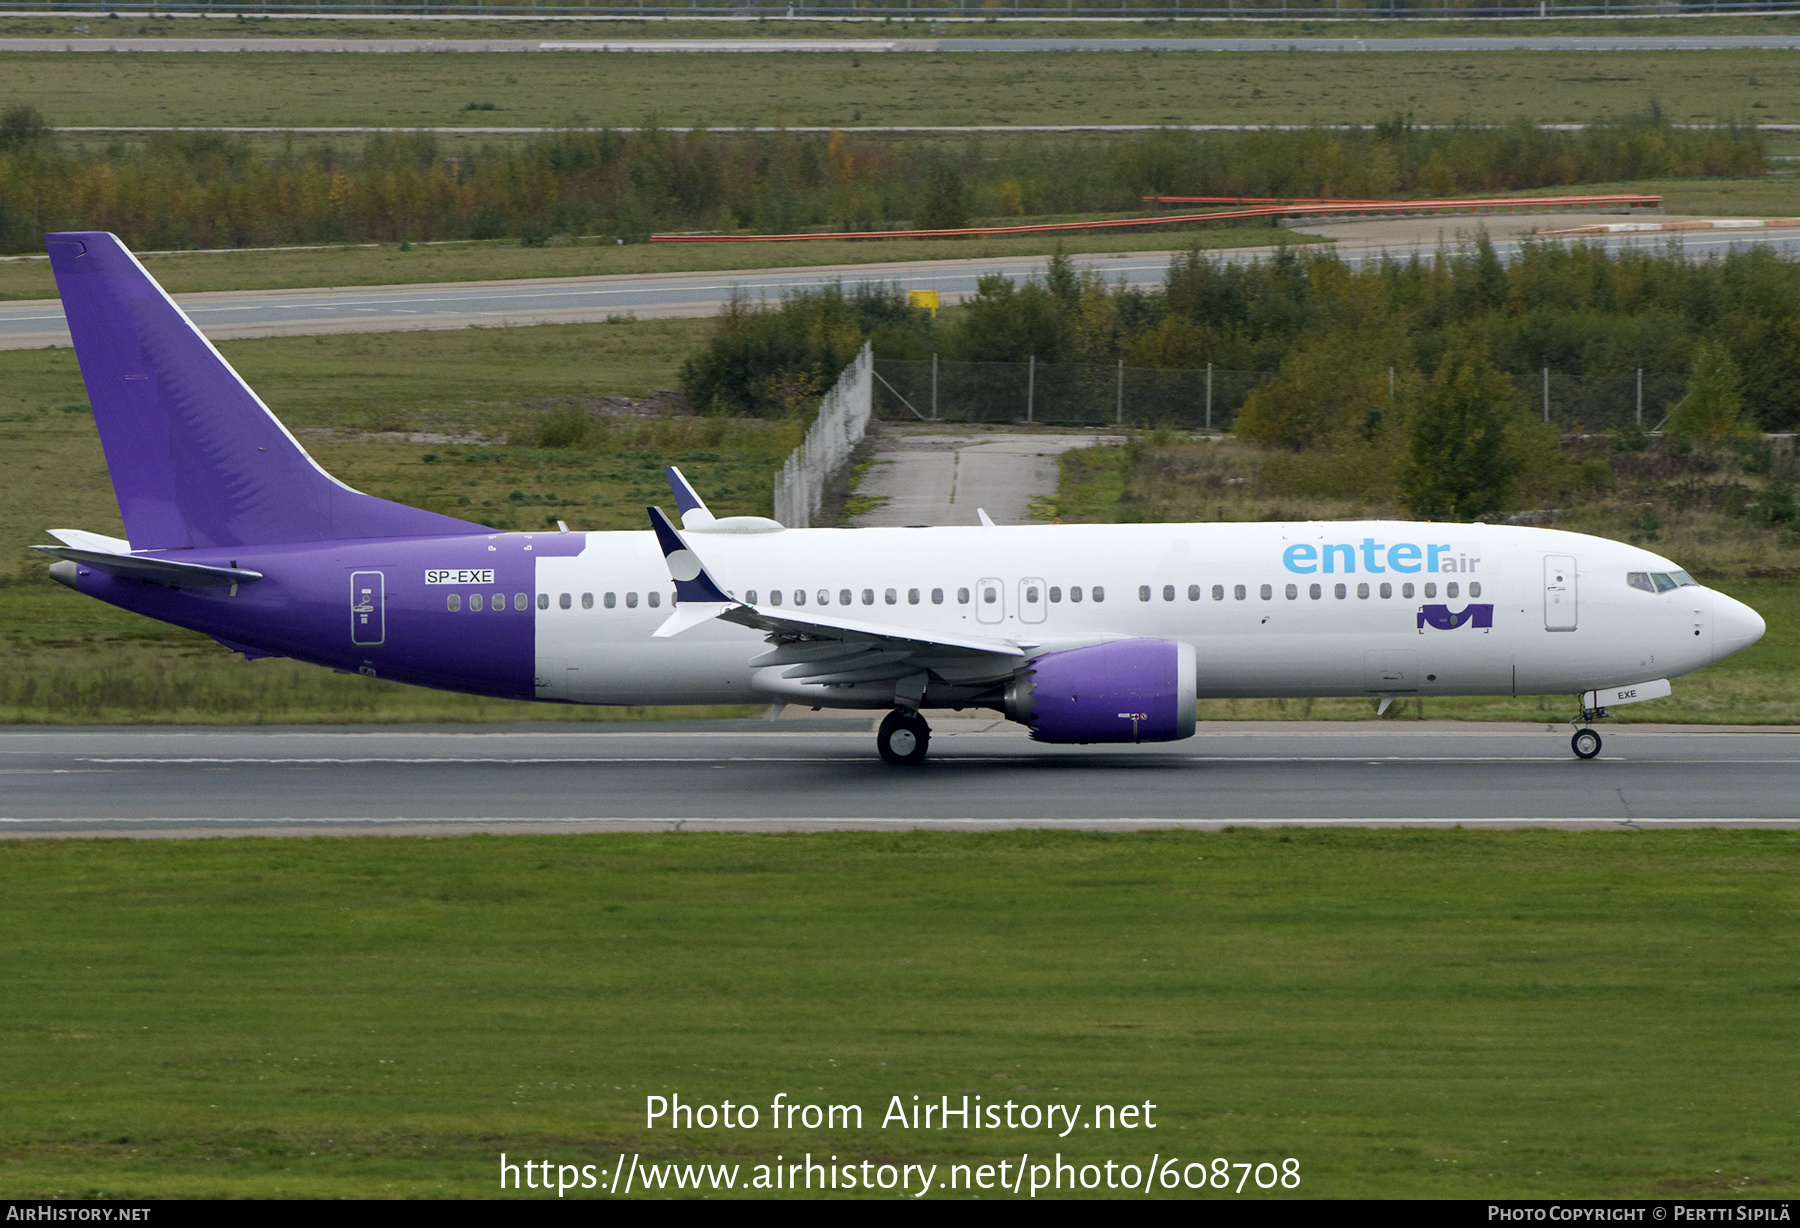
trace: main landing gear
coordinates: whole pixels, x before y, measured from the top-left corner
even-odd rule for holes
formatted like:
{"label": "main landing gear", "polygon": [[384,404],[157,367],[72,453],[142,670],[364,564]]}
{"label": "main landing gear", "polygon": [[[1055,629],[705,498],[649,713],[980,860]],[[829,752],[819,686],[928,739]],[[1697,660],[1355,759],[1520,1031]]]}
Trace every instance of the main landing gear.
{"label": "main landing gear", "polygon": [[880,725],[877,735],[878,750],[883,760],[892,765],[916,765],[924,760],[929,743],[930,733],[929,725],[916,710],[900,708],[890,712]]}

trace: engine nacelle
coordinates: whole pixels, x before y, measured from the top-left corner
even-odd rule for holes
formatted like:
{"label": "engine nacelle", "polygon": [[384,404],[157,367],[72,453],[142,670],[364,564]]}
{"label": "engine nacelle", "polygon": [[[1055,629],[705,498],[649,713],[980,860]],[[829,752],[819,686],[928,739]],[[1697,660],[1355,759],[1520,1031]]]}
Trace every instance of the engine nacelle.
{"label": "engine nacelle", "polygon": [[1142,637],[1058,652],[1034,658],[1016,673],[1006,688],[1004,710],[1007,718],[1031,727],[1033,739],[1053,743],[1101,743],[1171,741],[1191,737],[1195,731],[1197,675],[1195,651],[1191,644]]}

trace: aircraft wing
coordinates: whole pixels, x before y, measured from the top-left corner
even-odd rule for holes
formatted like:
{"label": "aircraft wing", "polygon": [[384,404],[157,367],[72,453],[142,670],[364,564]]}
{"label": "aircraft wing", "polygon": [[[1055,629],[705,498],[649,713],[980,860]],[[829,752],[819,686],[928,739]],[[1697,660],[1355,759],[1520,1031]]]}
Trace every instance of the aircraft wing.
{"label": "aircraft wing", "polygon": [[763,632],[773,649],[748,663],[755,669],[782,665],[782,679],[823,684],[898,680],[929,674],[951,681],[971,682],[1008,677],[1028,651],[1012,640],[901,628],[877,622],[783,609],[779,611],[734,600],[715,581],[660,508],[647,508],[676,586],[678,608],[654,635],[667,638],[714,618]]}

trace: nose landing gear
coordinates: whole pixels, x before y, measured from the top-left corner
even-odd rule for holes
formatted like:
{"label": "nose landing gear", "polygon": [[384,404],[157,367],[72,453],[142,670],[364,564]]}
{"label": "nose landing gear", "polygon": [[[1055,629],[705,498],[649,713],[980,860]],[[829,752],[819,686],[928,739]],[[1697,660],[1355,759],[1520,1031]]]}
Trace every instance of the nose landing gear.
{"label": "nose landing gear", "polygon": [[930,738],[930,726],[916,710],[900,708],[890,712],[880,725],[877,735],[878,750],[882,759],[892,765],[909,766],[919,764],[925,758]]}
{"label": "nose landing gear", "polygon": [[1578,726],[1571,739],[1571,746],[1575,755],[1582,760],[1591,760],[1599,754],[1602,746],[1601,736],[1589,723],[1594,720],[1605,718],[1608,714],[1605,708],[1597,707],[1589,710],[1584,699],[1582,711],[1569,723]]}

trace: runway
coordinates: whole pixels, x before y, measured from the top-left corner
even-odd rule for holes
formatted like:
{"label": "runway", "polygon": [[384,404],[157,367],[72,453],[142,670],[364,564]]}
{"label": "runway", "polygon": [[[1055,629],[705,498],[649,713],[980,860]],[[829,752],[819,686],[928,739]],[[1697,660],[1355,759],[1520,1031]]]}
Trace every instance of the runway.
{"label": "runway", "polygon": [[291,37],[215,38],[0,38],[0,52],[388,54],[571,53],[709,54],[808,53],[866,54],[1187,52],[1191,53],[1378,52],[1474,53],[1485,52],[1615,52],[1739,50],[1791,50],[1800,47],[1800,37],[1782,35],[1524,36],[1501,35],[1400,38],[1315,37],[1295,38],[984,38],[860,39],[733,38],[605,39],[358,39]]}
{"label": "runway", "polygon": [[[714,316],[737,289],[755,298],[831,284],[896,284],[906,289],[937,290],[946,306],[973,295],[979,277],[996,272],[1018,280],[1043,274],[1048,258],[1039,256],[779,268],[756,271],[666,273],[344,288],[214,292],[175,296],[205,334],[215,340],[270,336],[602,322],[611,317],[662,318]],[[1595,213],[1552,215],[1471,215],[1304,227],[1339,237],[1332,250],[1349,264],[1436,250],[1439,236],[1453,246],[1458,232],[1488,227],[1501,259],[1513,259],[1527,239],[1516,232],[1528,226],[1554,227],[1594,222]],[[1609,250],[1676,245],[1697,260],[1745,243],[1768,246],[1787,256],[1800,250],[1800,231],[1728,231],[1596,236],[1585,239]],[[0,350],[71,344],[59,299],[0,302]],[[1174,250],[1076,255],[1070,258],[1118,282],[1139,287],[1161,286]],[[1271,257],[1272,248],[1214,250],[1211,257],[1236,263]]]}
{"label": "runway", "polygon": [[16,730],[0,733],[0,834],[180,836],[239,833],[281,835],[643,830],[981,829],[1011,827],[1129,829],[1267,824],[1637,827],[1704,825],[1800,827],[1800,803],[1791,786],[1800,757],[1800,730],[1650,726],[1609,727],[1601,758],[1583,763],[1570,755],[1567,726],[1431,723],[1212,723],[1190,741],[1157,746],[1048,747],[1003,722],[935,715],[931,756],[921,768],[888,768],[875,756],[869,718],[694,723],[391,728]]}

